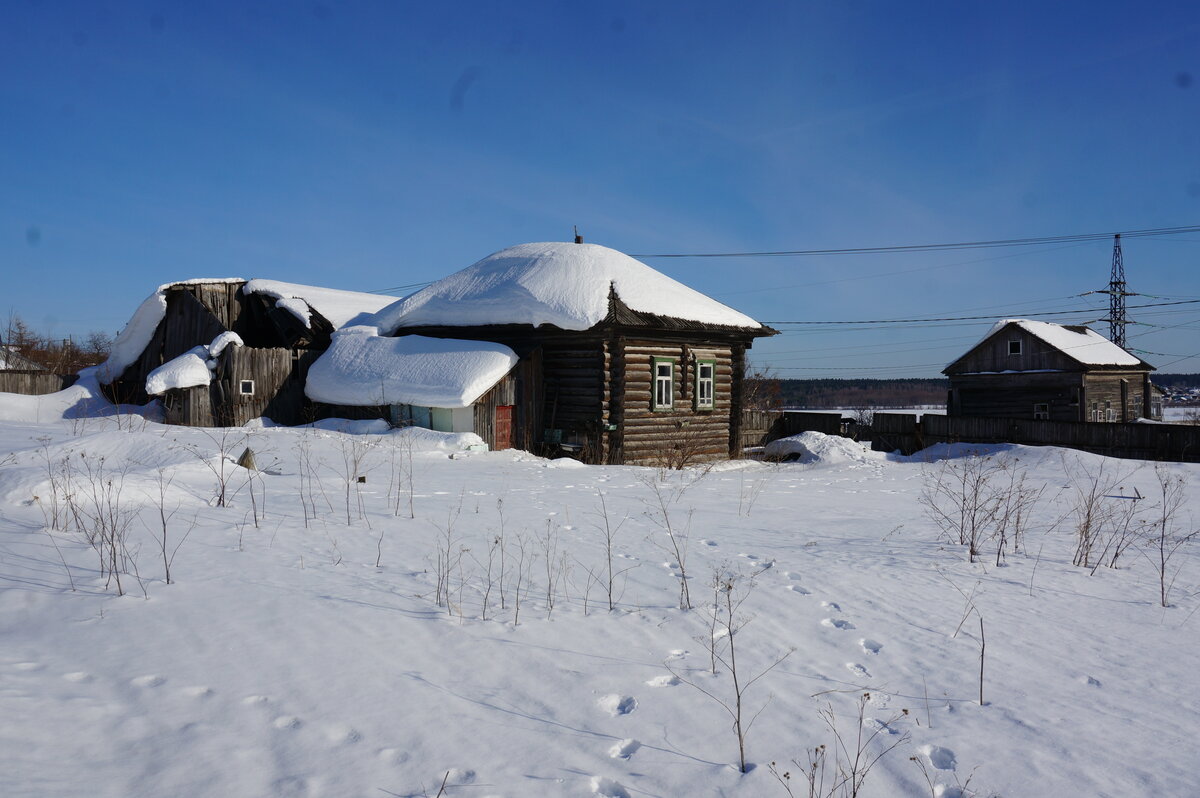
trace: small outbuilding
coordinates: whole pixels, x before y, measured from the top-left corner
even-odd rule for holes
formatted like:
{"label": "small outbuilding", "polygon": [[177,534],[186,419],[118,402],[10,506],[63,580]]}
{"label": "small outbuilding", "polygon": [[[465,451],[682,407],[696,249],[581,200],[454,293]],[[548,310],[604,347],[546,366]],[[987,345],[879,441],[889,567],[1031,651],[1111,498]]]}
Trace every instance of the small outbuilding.
{"label": "small outbuilding", "polygon": [[1065,325],[1025,319],[1009,319],[998,321],[983,339],[942,371],[950,379],[947,413],[952,416],[980,416],[1086,422],[1127,422],[1143,418],[1162,419],[1162,394],[1149,379],[1154,367],[1085,326]]}

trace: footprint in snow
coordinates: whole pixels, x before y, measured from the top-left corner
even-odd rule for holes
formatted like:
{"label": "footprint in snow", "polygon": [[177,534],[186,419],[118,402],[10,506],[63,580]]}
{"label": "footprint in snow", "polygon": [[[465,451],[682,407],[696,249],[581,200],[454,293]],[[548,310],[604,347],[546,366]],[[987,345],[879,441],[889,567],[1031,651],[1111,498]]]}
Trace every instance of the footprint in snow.
{"label": "footprint in snow", "polygon": [[841,630],[851,630],[856,627],[848,621],[840,619],[826,618],[821,621],[821,625],[831,628],[835,628]]}
{"label": "footprint in snow", "polygon": [[42,669],[44,667],[41,663],[35,662],[19,662],[12,665],[13,669],[20,671],[34,671]]}
{"label": "footprint in snow", "polygon": [[591,780],[591,788],[594,795],[604,798],[630,798],[628,791],[619,782],[605,777],[593,776]]}
{"label": "footprint in snow", "polygon": [[383,748],[378,751],[376,755],[378,759],[389,764],[397,765],[406,763],[410,759],[410,755],[406,752],[402,750],[394,748]]}
{"label": "footprint in snow", "polygon": [[928,760],[931,766],[938,770],[951,771],[955,770],[956,766],[956,757],[952,750],[934,745],[925,745],[918,748],[918,752],[925,756]]}
{"label": "footprint in snow", "polygon": [[652,687],[665,687],[678,685],[680,682],[679,678],[672,674],[663,674],[665,675],[656,676],[645,682],[646,685]]}
{"label": "footprint in snow", "polygon": [[613,758],[628,759],[641,747],[641,743],[635,739],[629,738],[620,741],[610,748],[609,755]]}
{"label": "footprint in snow", "polygon": [[866,668],[860,664],[851,662],[846,664],[847,669],[853,674],[861,678],[870,678],[870,675]]}
{"label": "footprint in snow", "polygon": [[874,655],[878,654],[882,647],[882,644],[870,639],[864,638],[859,640],[859,644],[864,652],[870,654]]}
{"label": "footprint in snow", "polygon": [[66,681],[78,683],[87,682],[92,680],[92,675],[86,672],[81,671],[77,672],[73,672],[65,674],[61,677]]}
{"label": "footprint in snow", "polygon": [[131,679],[130,684],[137,687],[146,688],[151,688],[160,686],[166,682],[164,677],[157,675],[145,675]]}
{"label": "footprint in snow", "polygon": [[690,652],[684,649],[676,649],[670,651],[668,655],[667,659],[681,659],[687,656]]}
{"label": "footprint in snow", "polygon": [[251,695],[243,698],[242,703],[243,705],[252,706],[256,706],[265,705],[269,700],[268,696],[258,695]]}
{"label": "footprint in snow", "polygon": [[702,539],[700,542],[704,545],[710,547],[715,547],[719,544],[715,541],[707,539]]}
{"label": "footprint in snow", "polygon": [[799,585],[793,584],[785,585],[785,589],[792,591],[801,595],[811,595],[811,591]]}
{"label": "footprint in snow", "polygon": [[341,723],[328,725],[324,731],[327,740],[332,744],[338,745],[355,743],[361,740],[361,734],[351,727]]}
{"label": "footprint in snow", "polygon": [[277,729],[283,730],[292,729],[298,729],[304,724],[299,718],[289,715],[284,715],[275,719],[271,724]]}
{"label": "footprint in snow", "polygon": [[457,768],[451,768],[442,774],[447,786],[459,786],[468,785],[474,783],[476,779],[476,773],[473,769]]}
{"label": "footprint in snow", "polygon": [[821,606],[833,612],[839,612],[841,609],[837,603],[829,601],[822,601]]}
{"label": "footprint in snow", "polygon": [[182,689],[183,694],[195,698],[207,698],[213,696],[214,692],[210,687],[204,686],[190,686]]}
{"label": "footprint in snow", "polygon": [[738,557],[739,556],[747,559],[751,561],[756,561],[760,559],[759,555],[744,553],[739,553]]}
{"label": "footprint in snow", "polygon": [[630,696],[623,696],[619,694],[609,694],[600,698],[597,702],[599,707],[615,717],[630,714],[637,708],[637,700]]}

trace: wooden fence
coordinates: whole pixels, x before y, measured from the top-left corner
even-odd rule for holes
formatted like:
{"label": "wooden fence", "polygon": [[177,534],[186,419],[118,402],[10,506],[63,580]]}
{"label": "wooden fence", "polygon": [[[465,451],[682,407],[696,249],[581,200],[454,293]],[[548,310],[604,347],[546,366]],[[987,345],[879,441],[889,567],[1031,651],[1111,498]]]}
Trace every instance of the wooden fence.
{"label": "wooden fence", "polygon": [[899,451],[910,454],[937,443],[1005,443],[1059,446],[1120,458],[1180,462],[1200,462],[1200,426],[1152,423],[1090,423],[925,414],[919,421],[914,414],[877,414],[873,417],[874,449],[881,451]]}
{"label": "wooden fence", "polygon": [[744,411],[742,425],[743,448],[763,446],[772,440],[810,430],[871,441],[873,450],[912,454],[937,443],[1005,443],[1059,446],[1120,458],[1180,462],[1200,462],[1200,426],[1156,423],[1088,423],[925,414],[919,418],[916,414],[875,412],[870,428],[841,418],[835,413],[776,411]]}
{"label": "wooden fence", "polygon": [[798,434],[805,431],[816,431],[832,435],[854,434],[847,430],[847,425],[838,412],[765,411],[747,410],[742,412],[741,432],[743,450],[757,448],[780,438]]}
{"label": "wooden fence", "polygon": [[73,385],[78,379],[77,375],[61,375],[43,371],[25,370],[0,370],[0,392],[33,395],[43,395],[57,392]]}

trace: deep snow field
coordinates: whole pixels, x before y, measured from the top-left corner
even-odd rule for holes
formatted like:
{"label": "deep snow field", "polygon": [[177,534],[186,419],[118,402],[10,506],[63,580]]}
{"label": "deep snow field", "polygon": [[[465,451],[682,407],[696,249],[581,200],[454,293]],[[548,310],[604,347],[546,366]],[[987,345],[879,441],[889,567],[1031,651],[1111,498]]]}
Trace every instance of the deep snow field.
{"label": "deep snow field", "polygon": [[[819,713],[832,710],[844,744],[855,751],[859,700],[870,758],[893,746],[866,776],[862,796],[1189,796],[1200,791],[1200,625],[1197,550],[1178,550],[1171,608],[1160,608],[1157,574],[1146,555],[1132,548],[1115,569],[1073,567],[1072,477],[1101,468],[1121,476],[1118,496],[1142,494],[1149,513],[1156,484],[1153,466],[1046,448],[986,447],[1046,487],[1019,550],[997,568],[993,541],[973,565],[962,546],[944,541],[919,504],[923,474],[979,451],[947,446],[904,459],[809,433],[797,462],[772,464],[745,461],[677,472],[543,460],[521,452],[461,452],[469,437],[383,430],[369,423],[223,431],[170,427],[87,403],[87,387],[48,397],[0,396],[0,793],[4,796],[687,796],[787,796],[769,765],[790,773],[793,794],[809,795],[794,760],[823,743],[828,753],[824,796],[834,781],[835,736]],[[732,703],[730,669],[711,675],[710,639],[727,660],[728,636],[712,627],[713,569],[732,579],[742,625],[733,637],[742,685],[794,649],[745,692],[745,721],[761,710],[746,739],[747,774],[740,773],[730,714],[706,692]],[[129,519],[126,547],[140,575],[121,573],[122,597],[100,572],[99,558],[66,512],[52,532],[55,497],[70,489],[85,514],[99,491],[116,519]],[[666,528],[668,520],[683,553],[693,610],[680,610],[680,568]],[[605,513],[612,538],[615,610],[608,610]],[[172,585],[163,580],[160,507],[167,516]],[[220,460],[251,447],[261,477]],[[1200,504],[1189,486],[1178,527],[1189,530]],[[979,706],[980,615],[985,621],[984,704]],[[218,474],[227,472],[228,506],[217,506]],[[1193,485],[1200,481],[1198,466],[1172,466]]]}

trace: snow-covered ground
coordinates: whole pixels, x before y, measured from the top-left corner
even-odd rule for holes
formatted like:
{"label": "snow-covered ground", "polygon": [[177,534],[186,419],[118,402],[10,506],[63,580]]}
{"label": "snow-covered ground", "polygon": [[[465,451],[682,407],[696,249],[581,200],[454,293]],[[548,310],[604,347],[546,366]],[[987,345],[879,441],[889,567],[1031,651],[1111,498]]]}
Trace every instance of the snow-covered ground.
{"label": "snow-covered ground", "polygon": [[[794,760],[825,743],[831,769],[837,739],[820,714],[831,708],[843,742],[854,748],[860,699],[872,756],[896,744],[869,772],[862,796],[1182,796],[1196,794],[1200,764],[1200,701],[1195,674],[1200,651],[1197,553],[1181,548],[1170,608],[1158,607],[1158,581],[1147,557],[1131,549],[1117,570],[1075,568],[1069,509],[1071,475],[1104,467],[1123,476],[1115,496],[1154,495],[1153,468],[1050,448],[990,447],[1046,490],[1020,551],[997,568],[991,541],[978,564],[943,540],[918,503],[924,472],[968,457],[968,449],[943,447],[901,460],[809,432],[797,463],[738,462],[683,473],[543,460],[521,452],[461,453],[469,438],[352,424],[348,428],[203,430],[164,426],[131,414],[77,419],[86,385],[67,398],[0,397],[0,793],[5,796],[490,796],[787,796],[769,765],[790,773],[794,795],[809,794]],[[732,581],[744,625],[733,636],[742,685],[791,651],[746,692],[745,721],[763,708],[745,740],[750,772],[741,774],[729,713],[733,692],[728,666],[711,675],[710,640],[728,657],[728,636],[710,622],[714,570]],[[123,597],[100,575],[98,554],[66,518],[48,531],[70,475],[76,508],[133,514],[126,545],[141,577],[122,573]],[[666,524],[679,542],[694,610],[680,610],[680,566]],[[167,517],[172,585],[163,580],[160,508]],[[251,447],[262,479],[226,461]],[[611,531],[614,610],[608,610],[606,529]],[[985,622],[984,705],[979,705],[980,615]],[[1179,520],[1188,525],[1200,502],[1189,492]],[[1196,484],[1199,467],[1175,465],[1170,470]],[[216,506],[220,474],[227,475],[227,507]]]}

